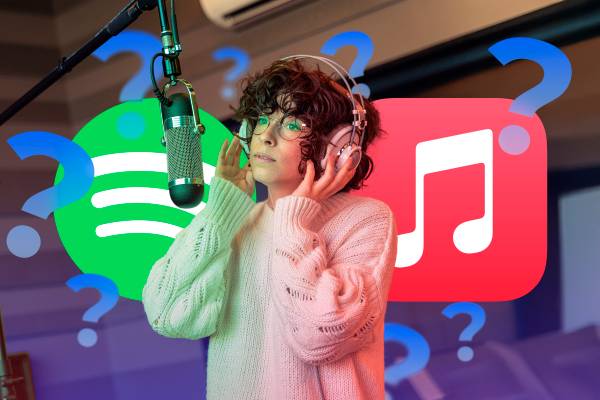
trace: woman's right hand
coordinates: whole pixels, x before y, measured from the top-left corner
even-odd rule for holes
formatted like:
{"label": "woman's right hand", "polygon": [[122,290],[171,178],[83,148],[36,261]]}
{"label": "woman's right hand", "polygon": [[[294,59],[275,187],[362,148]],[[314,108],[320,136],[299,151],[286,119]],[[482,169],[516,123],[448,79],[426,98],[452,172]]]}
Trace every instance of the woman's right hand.
{"label": "woman's right hand", "polygon": [[242,149],[239,138],[235,136],[230,146],[227,148],[228,143],[229,143],[227,139],[224,141],[220,150],[215,175],[221,178],[228,180],[233,183],[239,188],[251,197],[254,191],[255,183],[249,161],[243,169],[239,167],[240,154]]}

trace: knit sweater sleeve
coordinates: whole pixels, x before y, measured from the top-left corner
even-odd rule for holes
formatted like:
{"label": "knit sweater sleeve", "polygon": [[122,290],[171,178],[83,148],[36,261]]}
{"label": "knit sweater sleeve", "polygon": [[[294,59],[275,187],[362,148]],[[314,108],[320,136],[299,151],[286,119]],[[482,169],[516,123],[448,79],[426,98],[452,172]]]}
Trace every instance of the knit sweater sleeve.
{"label": "knit sweater sleeve", "polygon": [[226,298],[228,285],[226,267],[232,252],[231,243],[244,220],[255,204],[249,196],[230,181],[214,176],[211,182],[209,195],[205,208],[198,213],[187,227],[179,232],[165,255],[156,261],[152,267],[142,293],[142,300],[145,312],[152,329],[165,337],[196,339],[209,336],[215,332]]}
{"label": "knit sweater sleeve", "polygon": [[311,223],[321,208],[321,204],[307,197],[289,195],[278,200],[274,209],[273,264],[272,289],[279,322],[287,343],[304,362],[315,365],[336,361],[374,341],[374,327],[384,316],[387,304],[387,297],[396,258],[397,234],[394,215],[386,204],[378,200],[349,207],[348,215],[338,220],[339,236],[332,252],[328,250],[323,234],[311,230]]}

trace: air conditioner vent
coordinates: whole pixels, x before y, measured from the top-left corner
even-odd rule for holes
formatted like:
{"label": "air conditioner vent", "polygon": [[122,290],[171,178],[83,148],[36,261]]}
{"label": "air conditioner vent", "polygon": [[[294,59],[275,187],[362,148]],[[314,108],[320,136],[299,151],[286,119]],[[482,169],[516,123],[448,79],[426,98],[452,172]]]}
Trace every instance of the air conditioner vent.
{"label": "air conditioner vent", "polygon": [[235,0],[231,1],[213,0],[200,0],[200,3],[206,15],[211,21],[220,26],[229,29],[237,29],[266,18],[280,13],[294,6],[297,6],[308,1],[298,0]]}

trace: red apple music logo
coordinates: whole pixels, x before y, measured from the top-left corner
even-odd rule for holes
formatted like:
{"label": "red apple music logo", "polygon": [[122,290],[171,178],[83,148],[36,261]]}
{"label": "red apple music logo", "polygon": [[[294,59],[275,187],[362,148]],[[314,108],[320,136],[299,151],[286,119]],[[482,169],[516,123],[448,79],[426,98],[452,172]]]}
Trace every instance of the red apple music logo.
{"label": "red apple music logo", "polygon": [[537,115],[530,117],[508,112],[513,100],[488,98],[422,98],[380,99],[374,103],[380,113],[384,137],[368,148],[375,167],[364,188],[355,194],[381,199],[389,205],[396,217],[398,250],[394,274],[388,301],[508,301],[525,295],[535,287],[543,274],[546,262],[547,220],[547,172],[546,133]]}

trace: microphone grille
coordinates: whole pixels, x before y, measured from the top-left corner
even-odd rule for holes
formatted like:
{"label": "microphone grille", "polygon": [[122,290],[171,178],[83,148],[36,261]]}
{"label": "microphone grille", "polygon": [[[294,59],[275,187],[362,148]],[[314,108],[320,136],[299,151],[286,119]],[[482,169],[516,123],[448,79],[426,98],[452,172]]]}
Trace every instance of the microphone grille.
{"label": "microphone grille", "polygon": [[200,136],[198,130],[189,125],[184,125],[166,130],[168,179],[170,183],[175,179],[186,178],[203,178]]}

